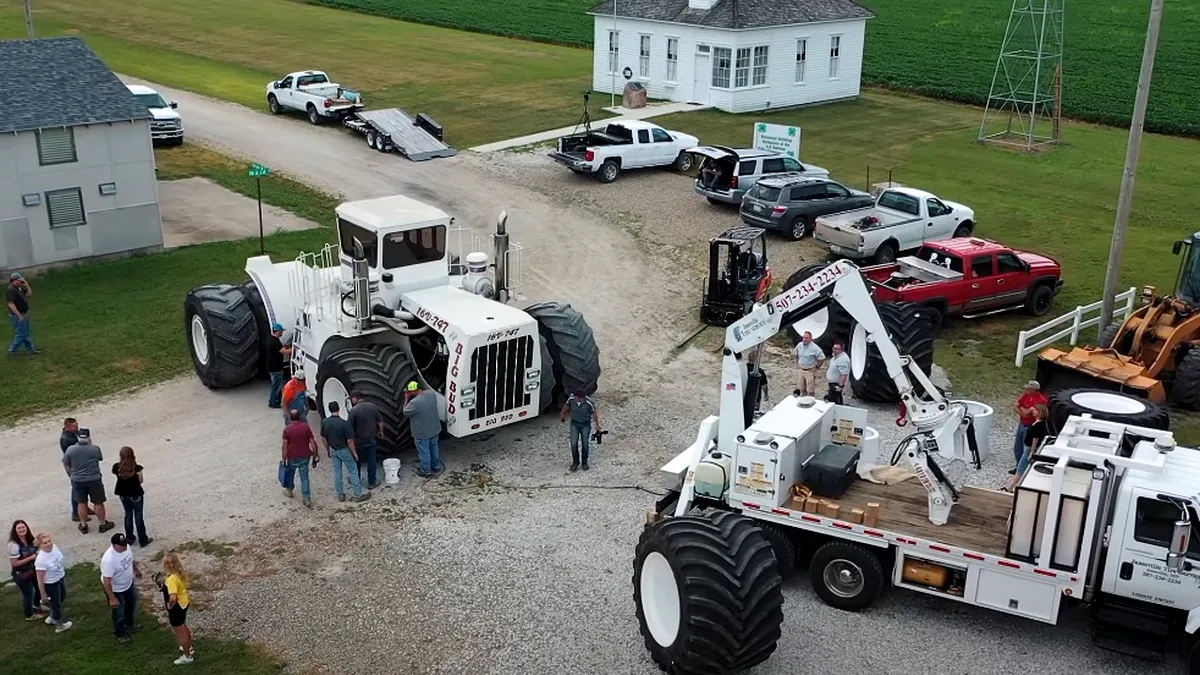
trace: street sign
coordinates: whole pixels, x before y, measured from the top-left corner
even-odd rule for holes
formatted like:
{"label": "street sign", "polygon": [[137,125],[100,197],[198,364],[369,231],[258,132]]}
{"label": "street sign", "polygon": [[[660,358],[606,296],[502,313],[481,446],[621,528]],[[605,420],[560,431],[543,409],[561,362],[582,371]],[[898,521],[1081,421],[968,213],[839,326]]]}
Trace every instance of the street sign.
{"label": "street sign", "polygon": [[251,164],[247,175],[256,179],[257,197],[258,215],[260,235],[260,254],[265,254],[265,238],[263,220],[261,188],[261,178],[270,175],[270,168],[255,162]]}
{"label": "street sign", "polygon": [[800,127],[766,123],[759,122],[755,124],[753,138],[753,148],[781,153],[799,161],[800,157],[801,133]]}
{"label": "street sign", "polygon": [[247,174],[251,177],[260,178],[270,174],[270,169],[267,167],[257,163],[252,163]]}

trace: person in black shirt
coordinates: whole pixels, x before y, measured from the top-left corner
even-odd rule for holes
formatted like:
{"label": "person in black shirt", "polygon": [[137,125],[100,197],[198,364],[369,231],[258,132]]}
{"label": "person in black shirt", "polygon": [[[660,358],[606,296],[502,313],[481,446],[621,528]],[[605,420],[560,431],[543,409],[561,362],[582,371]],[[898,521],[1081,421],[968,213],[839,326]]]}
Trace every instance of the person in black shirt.
{"label": "person in black shirt", "polygon": [[[79,426],[77,420],[71,416],[64,419],[62,430],[60,436],[60,451],[65,454],[66,450],[78,442],[77,433]],[[79,522],[78,509],[78,503],[75,497],[74,490],[70,489],[71,517],[72,522]],[[89,506],[89,515],[94,515],[94,511]]]}
{"label": "person in black shirt", "polygon": [[10,277],[10,283],[6,290],[6,302],[10,320],[14,329],[14,335],[8,351],[11,356],[17,354],[23,345],[30,354],[39,354],[32,341],[29,318],[29,305],[28,298],[33,294],[28,282],[20,273],[13,272]]}
{"label": "person in black shirt", "polygon": [[266,367],[270,377],[270,389],[268,403],[268,407],[275,409],[281,409],[282,390],[286,380],[284,372],[285,359],[283,353],[284,348],[281,340],[284,330],[282,324],[276,323],[271,326],[272,331],[266,341]]}
{"label": "person in black shirt", "polygon": [[[118,496],[123,506],[125,537],[130,542],[137,541],[139,546],[144,547],[151,543],[152,539],[147,535],[144,517],[143,467],[137,463],[133,449],[127,445],[120,449],[118,462],[113,465],[112,471],[117,477],[114,494]],[[134,537],[135,525],[138,537]]]}

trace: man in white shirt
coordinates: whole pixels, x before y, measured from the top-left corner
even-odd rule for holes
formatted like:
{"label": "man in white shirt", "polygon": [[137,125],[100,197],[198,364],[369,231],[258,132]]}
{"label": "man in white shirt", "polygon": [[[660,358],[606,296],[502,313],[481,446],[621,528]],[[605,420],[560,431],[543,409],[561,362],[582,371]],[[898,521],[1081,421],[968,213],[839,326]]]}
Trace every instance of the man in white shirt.
{"label": "man in white shirt", "polygon": [[844,403],[843,392],[848,383],[851,367],[850,357],[844,351],[843,344],[839,341],[832,344],[832,355],[827,370],[826,375],[828,390],[825,400],[840,405]]}
{"label": "man in white shirt", "polygon": [[133,553],[124,533],[113,534],[111,540],[112,544],[103,555],[100,564],[101,578],[112,612],[112,621],[114,634],[119,642],[126,643],[132,642],[127,630],[141,628],[136,622],[137,590],[135,580],[140,579],[142,575],[140,567],[133,557]]}
{"label": "man in white shirt", "polygon": [[826,358],[821,348],[813,342],[811,332],[804,331],[801,342],[796,345],[793,351],[797,359],[798,373],[797,388],[803,396],[815,396],[816,373]]}

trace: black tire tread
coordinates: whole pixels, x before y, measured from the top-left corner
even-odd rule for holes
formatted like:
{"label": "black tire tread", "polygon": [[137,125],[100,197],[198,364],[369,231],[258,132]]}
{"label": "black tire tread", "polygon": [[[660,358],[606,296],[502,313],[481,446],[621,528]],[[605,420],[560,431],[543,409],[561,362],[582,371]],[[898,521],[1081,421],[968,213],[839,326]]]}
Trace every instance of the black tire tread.
{"label": "black tire tread", "polygon": [[[551,394],[552,404],[562,404],[573,391],[581,389],[590,396],[596,392],[601,372],[599,348],[595,340],[594,332],[583,316],[568,303],[542,302],[527,306],[524,311],[538,322],[539,335],[545,339],[547,349],[551,357],[551,371],[554,377],[554,387]],[[543,377],[543,387],[546,381]]]}
{"label": "black tire tread", "polygon": [[[821,600],[830,606],[847,611],[858,611],[869,607],[880,597],[887,586],[888,580],[879,557],[875,551],[859,544],[842,541],[832,541],[821,546],[814,554],[809,568],[812,587]],[[826,564],[834,559],[847,559],[858,564],[862,571],[866,582],[863,593],[855,598],[843,598],[830,593],[824,585],[823,574]]]}
{"label": "black tire tread", "polygon": [[[240,286],[225,284],[212,284],[198,287],[189,292],[184,303],[184,330],[195,371],[205,385],[215,390],[240,386],[254,377],[258,367],[259,346],[258,329],[250,304]],[[196,358],[191,343],[191,317],[202,312],[211,344],[208,367],[202,366]]]}
{"label": "black tire tread", "polygon": [[1171,394],[1173,403],[1183,409],[1193,411],[1200,410],[1200,349],[1192,348],[1184,356],[1176,368]]}
{"label": "black tire tread", "polygon": [[267,358],[267,345],[270,334],[270,325],[264,300],[256,284],[251,278],[241,284],[241,288],[250,305],[258,329],[259,351],[257,370],[257,377],[267,377],[268,373],[266,368]]}
{"label": "black tire tread", "polygon": [[[782,581],[773,549],[758,523],[742,515],[724,511],[670,518],[645,528],[638,544],[633,576],[634,598],[642,635],[654,661],[663,670],[676,675],[707,675],[713,673],[736,673],[766,661],[776,649],[783,619]],[[641,561],[652,551],[663,555],[673,567],[679,587],[682,606],[680,631],[675,643],[665,648],[658,645],[646,626],[640,591]]]}
{"label": "black tire tread", "polygon": [[[835,341],[840,341],[847,346],[852,333],[853,319],[836,301],[831,301],[827,306],[828,318],[827,331],[822,335],[813,340],[828,356]],[[785,291],[800,283],[828,266],[828,263],[816,263],[801,268],[788,277],[784,283],[783,287]],[[801,336],[791,324],[785,330],[794,348],[800,341]]]}
{"label": "black tire tread", "polygon": [[1119,392],[1105,389],[1081,388],[1071,388],[1054,392],[1050,395],[1048,408],[1049,416],[1048,421],[1051,433],[1060,433],[1068,416],[1089,413],[1095,419],[1129,424],[1149,428],[1167,430],[1170,425],[1170,417],[1166,408],[1152,403],[1144,399],[1130,396],[1149,407],[1145,412],[1134,414],[1117,414],[1091,410],[1075,404],[1071,399],[1075,394],[1093,392],[1114,395],[1124,395]]}
{"label": "black tire tread", "polygon": [[[368,348],[354,347],[335,352],[323,360],[317,375],[317,391],[321,392],[324,381],[331,376],[340,377],[351,393],[357,390],[363,394],[363,399],[376,405],[382,414],[384,421],[385,435],[380,444],[380,449],[386,453],[392,453],[414,447],[408,419],[402,414],[404,386],[418,375],[407,353],[394,345],[373,345]],[[317,401],[322,414],[326,414],[326,402]]]}
{"label": "black tire tread", "polygon": [[775,553],[780,576],[785,580],[794,573],[797,563],[797,552],[795,542],[790,532],[783,527],[772,523],[760,523],[761,527],[765,536],[771,544],[773,552]]}
{"label": "black tire tread", "polygon": [[[907,355],[928,375],[932,369],[934,350],[934,333],[930,319],[924,312],[925,308],[914,303],[902,302],[879,302],[875,306],[888,334],[901,355]],[[862,380],[851,375],[851,387],[855,397],[861,401],[887,403],[899,401],[899,393],[877,348],[870,344]]]}

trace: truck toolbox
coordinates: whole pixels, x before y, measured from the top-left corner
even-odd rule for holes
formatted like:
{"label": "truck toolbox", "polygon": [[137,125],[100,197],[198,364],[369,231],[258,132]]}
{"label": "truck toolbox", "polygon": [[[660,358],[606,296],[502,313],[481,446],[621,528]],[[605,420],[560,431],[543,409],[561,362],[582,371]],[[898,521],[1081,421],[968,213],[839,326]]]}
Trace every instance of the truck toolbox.
{"label": "truck toolbox", "polygon": [[860,454],[860,450],[851,447],[831,444],[824,447],[803,466],[801,480],[818,496],[833,499],[841,498],[857,478],[856,469]]}

